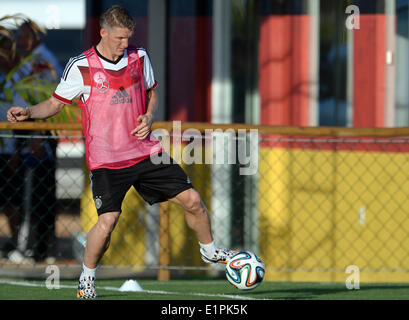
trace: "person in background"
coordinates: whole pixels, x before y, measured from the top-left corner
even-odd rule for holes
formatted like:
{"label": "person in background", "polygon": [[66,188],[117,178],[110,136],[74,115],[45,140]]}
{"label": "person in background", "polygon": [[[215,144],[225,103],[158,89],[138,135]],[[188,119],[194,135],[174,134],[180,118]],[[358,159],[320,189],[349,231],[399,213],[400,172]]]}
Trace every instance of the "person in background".
{"label": "person in background", "polygon": [[[55,242],[56,191],[56,154],[57,142],[54,138],[50,139],[51,132],[31,131],[20,133],[45,137],[44,139],[40,138],[20,140],[18,145],[24,169],[25,187],[29,190],[30,197],[25,199],[27,204],[21,214],[29,221],[30,233],[23,236],[27,237],[24,248],[32,251],[30,255],[37,261],[41,261],[51,256]],[[33,76],[33,79],[41,79],[56,83],[62,75],[62,68],[56,58],[43,42],[42,36],[47,33],[32,20],[26,19],[19,27],[17,33],[17,50],[23,57],[32,56],[23,68],[26,72],[25,76]]]}
{"label": "person in background", "polygon": [[[6,257],[17,249],[17,245],[20,223],[21,225],[21,217],[20,208],[22,204],[23,180],[23,174],[21,170],[19,153],[16,147],[16,138],[8,136],[14,132],[2,130],[0,138],[0,210],[6,215],[11,235],[1,246],[1,256]],[[10,88],[11,82],[15,80],[15,75],[10,81],[6,82],[6,75],[19,63],[19,57],[16,52],[16,42],[11,32],[1,26],[0,45],[0,121],[7,121],[7,110],[10,106],[10,102],[6,99],[3,88]],[[0,226],[1,230],[6,226]]]}
{"label": "person in background", "polygon": [[30,19],[26,19],[20,26],[18,30],[17,43],[17,50],[24,56],[31,54],[33,54],[33,59],[31,64],[33,68],[32,72],[43,77],[56,81],[60,79],[63,71],[61,66],[54,54],[47,48],[43,41],[42,36],[46,34],[46,31]]}

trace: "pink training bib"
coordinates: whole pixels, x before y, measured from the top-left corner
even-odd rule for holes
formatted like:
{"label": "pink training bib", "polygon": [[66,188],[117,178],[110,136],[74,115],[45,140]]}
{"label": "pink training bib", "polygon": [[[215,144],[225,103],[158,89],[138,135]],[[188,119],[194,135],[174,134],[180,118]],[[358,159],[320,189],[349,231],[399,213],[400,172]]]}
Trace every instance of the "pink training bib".
{"label": "pink training bib", "polygon": [[143,70],[139,60],[137,49],[133,47],[127,47],[128,63],[126,69],[122,75],[117,77],[111,75],[104,69],[94,47],[85,52],[89,65],[91,84],[91,91],[89,97],[82,106],[82,122],[85,141],[86,160],[89,170],[104,168],[118,169],[131,166],[149,157],[162,151],[160,143],[151,133],[143,140],[139,140],[129,133],[139,125],[137,118],[146,112],[146,92],[143,80]]}

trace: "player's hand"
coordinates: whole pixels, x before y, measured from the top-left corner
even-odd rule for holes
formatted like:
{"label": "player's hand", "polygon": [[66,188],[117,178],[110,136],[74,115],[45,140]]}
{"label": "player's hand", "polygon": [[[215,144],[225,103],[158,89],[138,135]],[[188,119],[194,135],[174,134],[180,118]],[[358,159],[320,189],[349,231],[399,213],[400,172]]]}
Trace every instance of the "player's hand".
{"label": "player's hand", "polygon": [[148,135],[150,133],[153,120],[153,119],[152,115],[148,114],[144,114],[144,115],[139,116],[137,120],[140,124],[133,130],[131,131],[131,135],[133,135],[139,139],[140,140],[141,140],[145,139]]}
{"label": "player's hand", "polygon": [[15,123],[20,121],[24,121],[28,119],[30,115],[27,109],[22,107],[14,106],[15,107],[11,107],[7,112],[7,118],[9,122]]}

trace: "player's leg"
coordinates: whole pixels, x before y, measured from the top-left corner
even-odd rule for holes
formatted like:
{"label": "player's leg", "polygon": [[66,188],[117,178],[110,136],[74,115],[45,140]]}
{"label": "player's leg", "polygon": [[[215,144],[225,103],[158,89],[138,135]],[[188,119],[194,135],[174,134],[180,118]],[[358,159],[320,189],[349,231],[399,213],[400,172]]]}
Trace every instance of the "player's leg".
{"label": "player's leg", "polygon": [[97,297],[95,285],[96,275],[96,271],[98,264],[104,253],[105,253],[109,246],[111,235],[118,221],[121,212],[107,212],[99,216],[96,223],[88,233],[84,255],[83,270],[80,277],[78,285],[77,296],[78,298],[93,299]]}
{"label": "player's leg", "polygon": [[98,219],[96,223],[88,233],[84,254],[83,269],[79,282],[77,293],[77,297],[82,298],[89,298],[91,299],[96,297],[95,289],[96,271],[99,262],[108,248],[111,236],[120,216],[122,202],[131,185],[128,181],[129,175],[127,171],[120,169],[115,170],[103,169],[93,170],[90,176],[92,193],[97,211]]}
{"label": "player's leg", "polygon": [[185,211],[185,218],[188,225],[195,233],[200,243],[207,244],[213,242],[213,237],[211,231],[211,224],[209,214],[207,209],[201,199],[197,191],[192,188],[179,193],[176,197],[168,200],[182,206]]}
{"label": "player's leg", "polygon": [[96,270],[99,262],[106,250],[108,249],[112,232],[117,224],[120,214],[117,210],[116,212],[109,212],[99,215],[97,222],[88,233],[84,255],[83,270],[80,277],[78,286],[77,295],[78,298],[92,299],[96,298],[95,282],[96,278]]}
{"label": "player's leg", "polygon": [[149,159],[138,164],[138,170],[140,173],[138,180],[133,183],[134,187],[145,200],[151,204],[169,200],[183,207],[185,211],[185,216],[187,224],[196,234],[200,245],[200,251],[202,255],[202,260],[208,263],[215,263],[219,262],[226,263],[228,258],[236,253],[236,250],[224,250],[217,247],[214,241],[211,230],[211,224],[209,214],[199,194],[193,187],[187,175],[181,167],[171,159],[170,163],[155,164]]}
{"label": "player's leg", "polygon": [[97,222],[88,233],[84,255],[84,265],[91,269],[95,269],[106,250],[108,249],[112,231],[113,231],[118,221],[121,212],[107,212],[99,216]]}
{"label": "player's leg", "polygon": [[202,256],[202,260],[207,263],[226,263],[228,259],[237,253],[237,250],[230,250],[218,248],[214,241],[211,229],[211,223],[209,213],[198,192],[195,189],[191,188],[180,193],[169,200],[180,205],[184,208],[186,221],[189,227],[195,232],[200,244],[200,251]]}

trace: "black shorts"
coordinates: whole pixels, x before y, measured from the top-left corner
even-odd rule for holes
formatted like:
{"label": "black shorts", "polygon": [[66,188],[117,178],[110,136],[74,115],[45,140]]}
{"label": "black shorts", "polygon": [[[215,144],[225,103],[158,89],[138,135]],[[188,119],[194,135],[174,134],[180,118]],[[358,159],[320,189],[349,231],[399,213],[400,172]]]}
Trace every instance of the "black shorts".
{"label": "black shorts", "polygon": [[188,177],[182,168],[171,159],[171,164],[156,164],[152,163],[151,159],[148,158],[130,167],[121,169],[107,169],[103,168],[94,170],[90,172],[91,187],[94,201],[98,215],[108,212],[121,212],[122,203],[125,196],[129,189],[133,186],[146,202],[150,204],[167,201],[180,193],[193,187]]}

